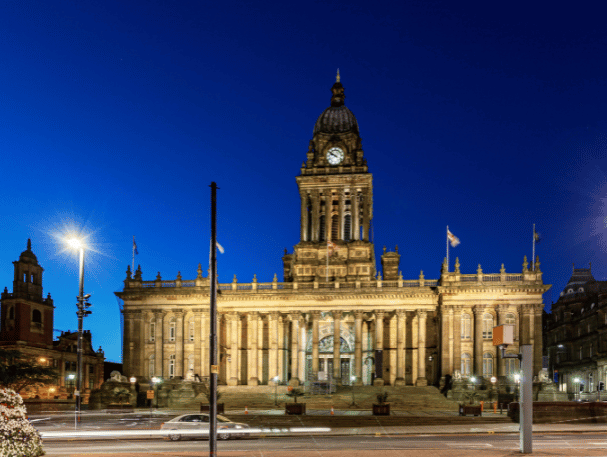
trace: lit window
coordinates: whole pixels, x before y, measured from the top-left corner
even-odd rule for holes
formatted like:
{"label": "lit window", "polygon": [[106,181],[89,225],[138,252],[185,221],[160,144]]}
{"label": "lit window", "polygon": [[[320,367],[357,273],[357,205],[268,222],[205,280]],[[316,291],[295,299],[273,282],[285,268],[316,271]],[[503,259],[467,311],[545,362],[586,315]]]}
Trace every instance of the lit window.
{"label": "lit window", "polygon": [[174,318],[173,317],[170,321],[169,326],[169,341],[173,342],[175,341],[176,329],[176,323]]}
{"label": "lit window", "polygon": [[461,321],[461,339],[470,339],[471,325],[471,320],[470,315],[465,313],[466,314],[462,314]]}
{"label": "lit window", "polygon": [[150,341],[153,342],[155,341],[155,336],[156,324],[154,319],[153,318],[150,322]]}
{"label": "lit window", "polygon": [[493,323],[493,316],[489,314],[484,314],[483,317],[483,327],[482,331],[484,340],[485,339],[490,339],[493,337],[492,332],[494,326]]}
{"label": "lit window", "polygon": [[486,377],[491,377],[493,374],[493,355],[490,353],[485,353],[483,356],[483,376]]}
{"label": "lit window", "polygon": [[466,353],[463,353],[461,359],[461,374],[464,376],[469,376],[471,373],[471,358],[470,354]]}
{"label": "lit window", "polygon": [[[506,358],[502,360],[504,360],[505,372],[506,375],[512,375],[518,371],[517,363],[518,359],[514,358]],[[516,354],[510,353],[508,355],[514,355]]]}
{"label": "lit window", "polygon": [[151,378],[155,376],[155,356],[153,353],[149,358],[149,377]]}
{"label": "lit window", "polygon": [[194,325],[194,320],[190,320],[189,323],[188,327],[189,329],[189,341],[194,341],[195,332],[194,331],[195,326]]}
{"label": "lit window", "polygon": [[169,377],[172,378],[175,376],[175,361],[176,357],[173,353],[169,358]]}

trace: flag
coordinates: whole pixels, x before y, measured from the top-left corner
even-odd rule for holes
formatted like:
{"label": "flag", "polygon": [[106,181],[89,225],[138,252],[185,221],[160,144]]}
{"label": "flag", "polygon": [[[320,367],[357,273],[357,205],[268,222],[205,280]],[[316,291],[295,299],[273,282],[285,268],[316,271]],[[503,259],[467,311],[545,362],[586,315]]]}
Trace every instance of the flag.
{"label": "flag", "polygon": [[447,237],[452,247],[455,247],[460,244],[460,240],[453,234],[451,233],[449,229],[447,229]]}
{"label": "flag", "polygon": [[540,242],[542,238],[540,233],[536,232],[534,228],[534,235],[533,233],[534,239],[534,240],[536,244]]}
{"label": "flag", "polygon": [[138,251],[137,246],[135,241],[135,237],[133,237],[133,250],[134,254],[138,255]]}
{"label": "flag", "polygon": [[222,255],[225,251],[223,247],[217,242],[216,243],[217,248]]}

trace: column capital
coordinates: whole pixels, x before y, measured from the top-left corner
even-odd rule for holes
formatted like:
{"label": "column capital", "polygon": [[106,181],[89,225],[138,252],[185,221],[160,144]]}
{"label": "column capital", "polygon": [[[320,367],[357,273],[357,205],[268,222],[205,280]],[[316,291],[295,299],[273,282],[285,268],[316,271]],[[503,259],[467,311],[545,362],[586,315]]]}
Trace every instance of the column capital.
{"label": "column capital", "polygon": [[224,313],[225,319],[229,321],[231,321],[238,320],[239,316],[239,313],[235,311],[229,311],[231,312]]}
{"label": "column capital", "polygon": [[484,306],[480,305],[476,305],[472,307],[472,310],[475,316],[477,316],[481,315],[485,312],[486,308]]}
{"label": "column capital", "polygon": [[190,311],[196,316],[194,317],[197,317],[202,314],[204,310],[200,308],[195,308]]}
{"label": "column capital", "polygon": [[334,319],[341,319],[343,316],[343,311],[339,310],[335,310],[331,311],[332,314]]}
{"label": "column capital", "polygon": [[319,319],[321,314],[321,311],[317,310],[314,310],[309,312],[309,314],[315,319]]}
{"label": "column capital", "polygon": [[257,320],[259,317],[259,312],[257,311],[249,311],[248,313],[247,311],[247,316],[246,316],[248,321],[255,320]]}
{"label": "column capital", "polygon": [[383,319],[385,314],[385,311],[383,310],[375,310],[374,312],[376,319]]}
{"label": "column capital", "polygon": [[182,309],[176,309],[172,310],[173,314],[177,317],[183,317],[184,313],[184,310]]}
{"label": "column capital", "polygon": [[427,310],[419,309],[417,310],[416,311],[416,316],[420,318],[426,318],[428,313]]}
{"label": "column capital", "polygon": [[402,309],[398,309],[395,311],[397,318],[402,319],[402,318],[406,318],[407,314],[408,313],[404,310]]}
{"label": "column capital", "polygon": [[272,311],[268,313],[270,320],[278,320],[281,314],[280,312],[276,311]]}
{"label": "column capital", "polygon": [[354,313],[356,319],[358,320],[362,320],[364,316],[364,312],[360,310],[355,310]]}
{"label": "column capital", "polygon": [[298,321],[302,319],[303,317],[302,313],[300,312],[290,312],[288,315],[289,319],[292,321]]}

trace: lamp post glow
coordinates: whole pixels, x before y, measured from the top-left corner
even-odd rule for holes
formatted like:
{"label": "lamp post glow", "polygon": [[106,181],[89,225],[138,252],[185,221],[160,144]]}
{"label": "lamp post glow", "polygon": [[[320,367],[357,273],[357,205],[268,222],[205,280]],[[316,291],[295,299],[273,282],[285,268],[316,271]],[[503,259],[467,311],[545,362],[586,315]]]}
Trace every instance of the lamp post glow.
{"label": "lamp post glow", "polygon": [[574,400],[578,400],[578,399],[580,396],[580,379],[581,378],[577,377],[573,379],[574,383]]}
{"label": "lamp post glow", "polygon": [[72,237],[66,240],[70,248],[79,252],[79,293],[77,297],[78,336],[77,343],[77,364],[76,387],[74,394],[76,398],[76,408],[77,420],[80,421],[81,405],[81,398],[83,371],[83,363],[82,359],[83,347],[83,320],[84,316],[90,314],[90,311],[84,309],[91,305],[85,302],[91,295],[84,295],[84,254],[85,244],[80,238]]}
{"label": "lamp post glow", "polygon": [[279,379],[279,376],[275,376],[273,379],[273,380],[275,387],[275,406],[277,406],[278,405],[277,400],[277,391]]}

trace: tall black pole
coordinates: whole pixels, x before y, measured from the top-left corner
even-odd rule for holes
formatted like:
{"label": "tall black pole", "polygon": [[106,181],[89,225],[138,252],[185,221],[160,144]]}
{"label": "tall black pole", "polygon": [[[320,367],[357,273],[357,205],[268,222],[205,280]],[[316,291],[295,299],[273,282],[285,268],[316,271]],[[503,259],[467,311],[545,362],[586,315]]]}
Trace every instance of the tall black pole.
{"label": "tall black pole", "polygon": [[217,451],[217,380],[218,374],[217,351],[217,309],[216,302],[217,290],[216,247],[217,243],[216,236],[216,194],[217,186],[215,182],[211,182],[211,216],[210,277],[210,379],[210,434],[209,441],[210,445],[209,452],[210,457],[216,457]]}
{"label": "tall black pole", "polygon": [[77,366],[76,389],[75,395],[76,399],[76,403],[77,421],[80,422],[81,404],[81,396],[83,376],[83,363],[82,359],[83,349],[83,344],[82,340],[83,336],[84,299],[83,285],[84,277],[84,248],[80,246],[79,253],[79,291],[77,308],[78,326],[77,353]]}

